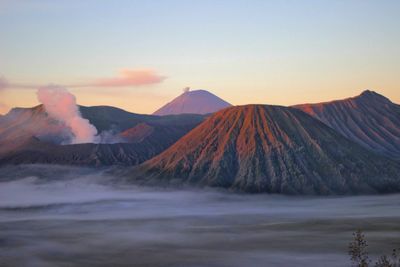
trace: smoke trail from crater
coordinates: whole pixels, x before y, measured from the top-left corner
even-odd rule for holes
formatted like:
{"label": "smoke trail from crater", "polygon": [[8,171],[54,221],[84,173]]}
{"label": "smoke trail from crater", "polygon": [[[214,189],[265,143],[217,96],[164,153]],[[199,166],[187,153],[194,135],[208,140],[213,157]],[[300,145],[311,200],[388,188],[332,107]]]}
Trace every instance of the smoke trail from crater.
{"label": "smoke trail from crater", "polygon": [[47,86],[38,89],[37,94],[38,100],[43,104],[45,109],[49,116],[63,123],[70,128],[73,135],[72,144],[87,143],[98,143],[97,129],[86,119],[82,118],[79,109],[77,105],[75,96],[69,92],[66,88],[59,86]]}

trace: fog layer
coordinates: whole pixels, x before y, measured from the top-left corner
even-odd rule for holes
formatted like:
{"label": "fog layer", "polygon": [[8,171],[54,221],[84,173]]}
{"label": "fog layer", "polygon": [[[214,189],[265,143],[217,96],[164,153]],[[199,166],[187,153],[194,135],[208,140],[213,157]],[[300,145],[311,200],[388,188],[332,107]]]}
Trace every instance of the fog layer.
{"label": "fog layer", "polygon": [[0,266],[240,266],[348,266],[347,246],[353,231],[358,228],[363,229],[369,242],[371,254],[390,253],[392,248],[400,247],[400,195],[319,198],[313,197],[291,197],[271,195],[243,195],[205,190],[193,191],[177,191],[146,188],[117,183],[115,178],[99,171],[63,167],[28,166],[0,168]]}

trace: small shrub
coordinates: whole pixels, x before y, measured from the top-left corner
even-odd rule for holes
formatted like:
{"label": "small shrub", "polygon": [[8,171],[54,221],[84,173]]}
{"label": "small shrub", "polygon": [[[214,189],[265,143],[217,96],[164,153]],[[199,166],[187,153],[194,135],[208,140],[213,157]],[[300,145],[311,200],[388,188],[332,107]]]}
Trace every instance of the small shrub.
{"label": "small shrub", "polygon": [[[368,267],[371,261],[369,258],[367,249],[368,245],[364,235],[361,230],[357,230],[357,231],[353,233],[353,240],[349,244],[349,250],[348,252],[351,258],[351,266],[356,267]],[[393,249],[391,258],[385,255],[379,257],[379,258],[373,267],[400,267],[400,258],[396,249]]]}
{"label": "small shrub", "polygon": [[352,266],[357,267],[368,267],[369,262],[370,262],[367,250],[368,245],[365,239],[365,237],[361,230],[357,230],[353,235],[353,240],[349,245],[349,254],[351,258]]}
{"label": "small shrub", "polygon": [[384,256],[381,256],[375,264],[375,267],[395,267],[395,266],[391,264],[390,260],[386,255],[382,255]]}

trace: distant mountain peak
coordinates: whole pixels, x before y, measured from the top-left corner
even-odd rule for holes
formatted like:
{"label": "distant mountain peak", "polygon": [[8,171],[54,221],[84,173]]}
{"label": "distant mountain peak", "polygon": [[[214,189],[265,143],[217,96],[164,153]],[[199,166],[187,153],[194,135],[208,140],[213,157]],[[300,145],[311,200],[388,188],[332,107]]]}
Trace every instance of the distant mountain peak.
{"label": "distant mountain peak", "polygon": [[183,93],[153,113],[155,115],[161,115],[184,114],[204,114],[213,113],[224,108],[231,106],[231,104],[225,101],[217,96],[206,90],[202,89],[195,90],[191,90],[187,86],[183,91]]}
{"label": "distant mountain peak", "polygon": [[370,90],[365,90],[358,96],[354,98],[368,99],[373,100],[375,100],[374,99],[388,102],[392,102],[389,99],[382,95],[374,91]]}
{"label": "distant mountain peak", "polygon": [[365,90],[360,95],[353,97],[329,102],[310,104],[297,105],[295,107],[320,120],[346,137],[369,149],[390,157],[400,158],[400,106],[392,102],[388,98],[370,90]]}
{"label": "distant mountain peak", "polygon": [[368,89],[364,90],[360,95],[361,96],[376,95],[378,95],[376,92]]}

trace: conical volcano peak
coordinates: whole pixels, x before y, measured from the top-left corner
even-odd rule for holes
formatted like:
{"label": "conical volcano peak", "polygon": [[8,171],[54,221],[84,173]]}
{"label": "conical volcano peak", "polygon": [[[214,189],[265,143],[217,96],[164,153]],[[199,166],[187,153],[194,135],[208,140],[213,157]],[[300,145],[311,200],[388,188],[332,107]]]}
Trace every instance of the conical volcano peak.
{"label": "conical volcano peak", "polygon": [[215,95],[206,90],[202,89],[200,89],[192,90],[188,87],[184,89],[184,93],[182,94],[197,95]]}
{"label": "conical volcano peak", "polygon": [[161,115],[184,114],[205,114],[212,113],[232,105],[215,95],[206,90],[201,89],[197,90],[191,90],[187,86],[182,94],[153,113],[155,115]]}

